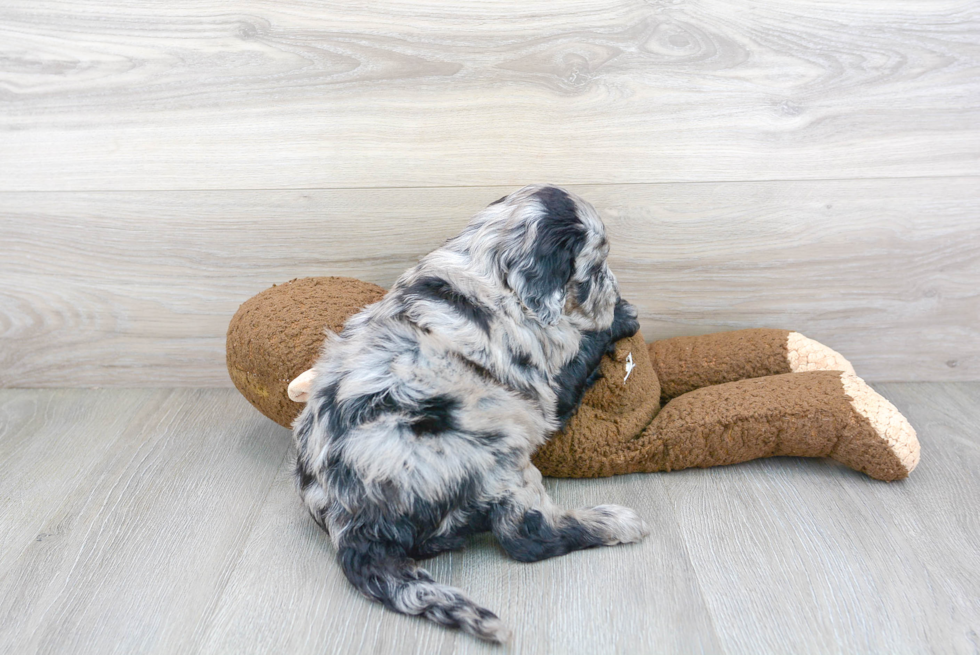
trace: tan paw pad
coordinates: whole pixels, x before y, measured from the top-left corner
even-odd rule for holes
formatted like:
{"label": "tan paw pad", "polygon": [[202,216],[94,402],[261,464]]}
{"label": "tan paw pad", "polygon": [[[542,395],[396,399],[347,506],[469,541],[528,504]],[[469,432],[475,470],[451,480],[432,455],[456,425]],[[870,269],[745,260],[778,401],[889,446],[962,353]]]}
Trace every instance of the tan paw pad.
{"label": "tan paw pad", "polygon": [[854,368],[847,359],[832,349],[797,332],[790,332],[787,337],[787,357],[792,372],[797,372],[837,370],[853,375],[855,374]]}
{"label": "tan paw pad", "polygon": [[841,377],[841,382],[854,410],[867,419],[871,426],[907,471],[911,472],[920,461],[920,448],[915,431],[906,419],[893,404],[876,392],[860,378],[855,375],[844,373]]}

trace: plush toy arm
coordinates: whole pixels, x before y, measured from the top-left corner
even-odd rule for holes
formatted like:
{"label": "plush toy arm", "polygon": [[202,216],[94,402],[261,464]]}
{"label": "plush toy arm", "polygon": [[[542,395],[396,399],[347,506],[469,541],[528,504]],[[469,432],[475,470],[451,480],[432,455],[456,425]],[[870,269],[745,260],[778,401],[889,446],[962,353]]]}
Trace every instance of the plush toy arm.
{"label": "plush toy arm", "polygon": [[648,345],[651,360],[660,380],[662,401],[665,402],[695,389],[745,379],[795,372],[833,370],[854,374],[852,365],[837,352],[796,332],[774,329],[748,329],[689,337],[680,337],[653,342]]}

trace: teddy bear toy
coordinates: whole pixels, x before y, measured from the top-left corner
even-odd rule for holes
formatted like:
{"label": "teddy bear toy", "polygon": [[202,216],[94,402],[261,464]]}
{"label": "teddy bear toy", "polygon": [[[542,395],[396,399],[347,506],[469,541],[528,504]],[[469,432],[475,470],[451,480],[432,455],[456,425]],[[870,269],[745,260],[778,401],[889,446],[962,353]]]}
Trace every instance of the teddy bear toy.
{"label": "teddy bear toy", "polygon": [[[601,376],[585,395],[575,414],[532,458],[542,474],[557,477],[593,477],[727,465],[770,456],[828,457],[878,480],[892,481],[906,478],[919,462],[920,450],[914,429],[895,407],[856,375],[851,364],[837,352],[796,332],[777,329],[750,329],[706,335],[674,338],[645,343],[640,334],[619,341],[600,364]],[[327,330],[340,331],[348,318],[386,294],[383,288],[348,277],[301,278],[263,291],[242,305],[228,326],[227,366],[235,386],[261,413],[287,428],[299,413]]]}

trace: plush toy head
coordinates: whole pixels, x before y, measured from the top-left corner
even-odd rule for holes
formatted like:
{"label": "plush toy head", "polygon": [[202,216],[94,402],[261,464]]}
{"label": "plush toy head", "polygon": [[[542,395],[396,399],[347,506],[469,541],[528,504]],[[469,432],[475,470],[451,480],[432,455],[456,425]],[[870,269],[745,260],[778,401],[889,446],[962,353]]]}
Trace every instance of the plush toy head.
{"label": "plush toy head", "polygon": [[289,399],[287,389],[289,382],[311,367],[317,358],[325,338],[325,330],[339,332],[348,318],[366,306],[381,299],[386,292],[382,287],[351,278],[325,277],[298,279],[267,289],[245,302],[232,319],[227,332],[226,361],[231,379],[245,398],[263,414],[284,427],[289,427],[302,408],[302,404]]}
{"label": "plush toy head", "polygon": [[[616,343],[615,354],[602,358],[600,379],[585,395],[575,415],[532,458],[543,474],[559,477],[592,477],[731,464],[774,455],[828,457],[880,480],[904,479],[919,461],[919,446],[913,429],[895,407],[857,377],[849,363],[836,352],[797,333],[784,330],[760,329],[664,340],[646,344],[639,334]],[[244,303],[230,323],[227,340],[227,366],[235,386],[260,412],[287,428],[303,408],[288,396],[289,383],[312,367],[320,353],[327,329],[338,333],[348,318],[386,294],[381,287],[349,278],[305,278],[270,288]]]}

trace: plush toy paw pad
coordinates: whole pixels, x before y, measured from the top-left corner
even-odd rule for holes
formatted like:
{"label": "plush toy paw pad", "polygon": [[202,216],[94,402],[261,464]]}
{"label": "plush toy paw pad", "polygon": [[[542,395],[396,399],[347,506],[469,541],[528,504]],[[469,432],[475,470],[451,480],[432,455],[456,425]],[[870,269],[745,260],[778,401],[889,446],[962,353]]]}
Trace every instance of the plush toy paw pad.
{"label": "plush toy paw pad", "polygon": [[906,419],[893,404],[876,392],[860,378],[855,375],[846,373],[841,375],[841,382],[853,408],[868,420],[872,427],[909,473],[918,465],[920,457],[920,448],[915,431]]}
{"label": "plush toy paw pad", "polygon": [[838,370],[853,375],[855,374],[854,368],[847,359],[832,349],[797,332],[790,332],[787,337],[787,357],[792,372]]}

